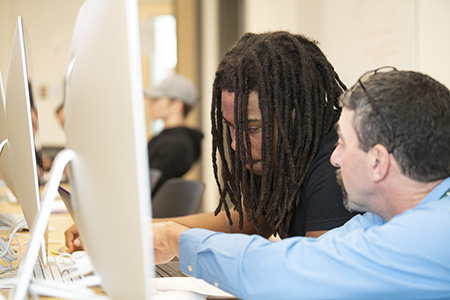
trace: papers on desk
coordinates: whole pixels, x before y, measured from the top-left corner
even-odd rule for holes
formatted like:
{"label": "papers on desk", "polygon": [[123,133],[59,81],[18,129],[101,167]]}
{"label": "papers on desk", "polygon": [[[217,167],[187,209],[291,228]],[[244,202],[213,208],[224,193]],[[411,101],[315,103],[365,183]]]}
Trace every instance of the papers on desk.
{"label": "papers on desk", "polygon": [[231,298],[235,299],[234,296],[208,283],[203,280],[192,277],[166,277],[162,278],[154,278],[153,281],[154,288],[159,291],[183,290],[190,291],[205,295],[209,299],[224,299]]}

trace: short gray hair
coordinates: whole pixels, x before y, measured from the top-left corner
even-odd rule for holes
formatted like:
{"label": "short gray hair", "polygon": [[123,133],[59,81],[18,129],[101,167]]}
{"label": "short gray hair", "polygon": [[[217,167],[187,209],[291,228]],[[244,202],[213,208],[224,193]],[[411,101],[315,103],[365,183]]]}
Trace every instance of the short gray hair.
{"label": "short gray hair", "polygon": [[[373,98],[379,111],[392,127],[395,137],[393,141],[394,147],[393,154],[398,162],[403,173],[415,180],[426,182],[442,179],[450,176],[450,91],[443,85],[429,76],[418,72],[408,71],[393,71],[384,73],[376,73],[363,82],[367,90]],[[381,144],[388,148],[391,141],[390,131],[378,113],[373,108],[359,82],[341,96],[340,101],[342,106],[355,112],[353,123],[359,139],[361,149],[366,152],[376,144]]]}

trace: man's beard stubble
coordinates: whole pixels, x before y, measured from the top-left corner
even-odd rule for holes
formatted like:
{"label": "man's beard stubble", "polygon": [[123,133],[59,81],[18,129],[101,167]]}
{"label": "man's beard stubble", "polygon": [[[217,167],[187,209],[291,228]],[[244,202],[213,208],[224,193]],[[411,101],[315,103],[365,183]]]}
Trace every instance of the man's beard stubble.
{"label": "man's beard stubble", "polygon": [[341,169],[339,167],[336,171],[336,176],[337,182],[341,187],[342,192],[343,196],[343,202],[344,206],[349,212],[353,212],[354,210],[349,207],[349,203],[348,194],[345,189],[341,173]]}

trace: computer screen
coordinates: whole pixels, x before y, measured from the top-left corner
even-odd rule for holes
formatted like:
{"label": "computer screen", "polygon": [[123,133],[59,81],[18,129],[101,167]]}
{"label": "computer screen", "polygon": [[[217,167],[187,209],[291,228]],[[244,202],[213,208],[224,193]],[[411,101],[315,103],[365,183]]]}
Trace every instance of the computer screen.
{"label": "computer screen", "polygon": [[66,147],[75,153],[70,165],[71,173],[69,177],[73,201],[72,205],[75,221],[82,237],[84,247],[101,279],[108,296],[114,299],[149,299],[151,292],[151,279],[153,275],[152,243],[150,229],[151,216],[148,159],[147,155],[144,107],[140,53],[137,1],[119,0],[87,0],[81,8],[75,24],[70,54],[70,60],[66,80],[65,108],[66,116]]}
{"label": "computer screen", "polygon": [[[31,62],[30,47],[28,43],[28,38],[24,27],[22,18],[18,17],[17,23],[13,40],[6,86],[5,103],[6,128],[7,132],[10,167],[12,172],[17,199],[21,207],[26,222],[31,232],[34,230],[34,221],[40,209],[40,196],[38,178],[38,170],[39,170],[36,147],[35,134],[38,128],[37,110],[33,101],[31,87],[33,81],[30,70]],[[42,257],[45,262],[45,243],[42,241]]]}
{"label": "computer screen", "polygon": [[16,199],[17,197],[15,190],[13,174],[11,169],[9,153],[10,151],[7,136],[5,104],[5,92],[4,88],[2,75],[0,69],[0,132],[0,176]]}

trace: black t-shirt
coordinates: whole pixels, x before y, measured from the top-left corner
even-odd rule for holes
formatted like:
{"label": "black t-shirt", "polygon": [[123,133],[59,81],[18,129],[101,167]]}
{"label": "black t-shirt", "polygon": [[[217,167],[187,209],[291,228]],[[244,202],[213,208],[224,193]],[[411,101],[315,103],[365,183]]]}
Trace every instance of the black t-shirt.
{"label": "black t-shirt", "polygon": [[152,168],[160,170],[162,174],[156,185],[152,190],[152,195],[156,194],[155,193],[164,182],[171,178],[175,178],[183,176],[190,168],[195,161],[199,158],[201,151],[201,142],[203,135],[200,131],[184,127],[176,127],[164,130],[158,135],[151,139],[147,145],[148,149],[149,161],[150,168]]}
{"label": "black t-shirt", "polygon": [[335,147],[338,137],[334,127],[324,138],[321,143],[318,154],[311,164],[302,187],[300,204],[295,210],[291,223],[289,231],[289,236],[304,236],[307,231],[314,231],[329,230],[342,225],[356,214],[350,212],[343,206],[343,197],[341,189],[336,180],[336,168],[331,165],[330,161],[330,157]]}

